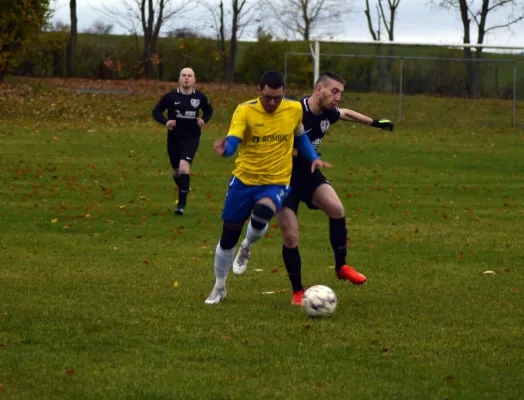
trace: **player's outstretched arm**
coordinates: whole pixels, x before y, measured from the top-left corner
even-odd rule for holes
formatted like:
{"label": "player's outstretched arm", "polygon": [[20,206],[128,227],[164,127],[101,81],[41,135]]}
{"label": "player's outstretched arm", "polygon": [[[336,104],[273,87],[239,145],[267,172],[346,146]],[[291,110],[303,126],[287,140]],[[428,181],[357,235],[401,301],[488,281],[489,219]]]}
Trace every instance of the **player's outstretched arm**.
{"label": "player's outstretched arm", "polygon": [[340,113],[340,119],[344,121],[361,123],[367,125],[385,130],[392,131],[394,126],[393,122],[387,119],[375,120],[371,118],[352,110],[346,109],[339,109]]}

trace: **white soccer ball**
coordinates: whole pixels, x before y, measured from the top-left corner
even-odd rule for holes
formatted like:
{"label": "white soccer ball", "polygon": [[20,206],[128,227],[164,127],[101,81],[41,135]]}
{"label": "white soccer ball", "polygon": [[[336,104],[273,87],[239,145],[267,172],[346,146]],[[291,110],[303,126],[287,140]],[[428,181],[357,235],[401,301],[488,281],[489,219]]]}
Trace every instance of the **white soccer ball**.
{"label": "white soccer ball", "polygon": [[335,292],[329,287],[322,285],[315,285],[306,290],[302,301],[302,305],[305,313],[311,317],[328,317],[335,311],[337,304],[337,298]]}

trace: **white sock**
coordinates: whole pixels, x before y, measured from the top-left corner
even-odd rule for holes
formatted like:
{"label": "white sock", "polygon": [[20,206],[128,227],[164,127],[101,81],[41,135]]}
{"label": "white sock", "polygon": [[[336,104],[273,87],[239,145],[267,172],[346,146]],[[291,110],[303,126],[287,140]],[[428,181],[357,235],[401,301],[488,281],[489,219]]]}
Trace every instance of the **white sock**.
{"label": "white sock", "polygon": [[268,229],[268,223],[266,223],[265,227],[261,229],[257,229],[253,227],[251,221],[248,225],[246,236],[244,243],[249,245],[250,246],[260,239],[260,238],[264,236]]}
{"label": "white sock", "polygon": [[216,247],[214,268],[216,280],[215,287],[224,288],[227,277],[231,264],[233,263],[235,248],[229,249],[227,250],[220,247],[220,240]]}

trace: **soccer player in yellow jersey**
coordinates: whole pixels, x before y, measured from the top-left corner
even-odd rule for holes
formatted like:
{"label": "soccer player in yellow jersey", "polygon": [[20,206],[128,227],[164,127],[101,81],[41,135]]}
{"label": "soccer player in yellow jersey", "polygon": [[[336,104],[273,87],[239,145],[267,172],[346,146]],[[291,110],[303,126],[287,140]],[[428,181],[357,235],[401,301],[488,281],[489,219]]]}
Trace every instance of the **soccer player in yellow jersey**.
{"label": "soccer player in yellow jersey", "polygon": [[[234,271],[238,273],[246,268],[249,260],[251,246],[264,235],[267,230],[269,221],[281,207],[284,199],[289,192],[292,167],[292,151],[295,143],[301,154],[311,161],[311,173],[318,167],[330,167],[330,164],[319,159],[304,131],[302,123],[302,107],[300,102],[284,99],[284,83],[282,75],[278,72],[270,71],[263,75],[257,88],[260,96],[256,99],[239,105],[233,116],[227,137],[217,140],[214,145],[214,150],[218,155],[231,156],[239,149],[236,166],[231,177],[222,215],[223,223],[222,235],[216,249],[214,269],[216,280],[213,290],[204,303],[209,304],[217,304],[226,297],[226,280],[232,262]],[[245,239],[242,242],[237,256],[233,262],[235,247],[241,235],[244,223],[251,216]]]}

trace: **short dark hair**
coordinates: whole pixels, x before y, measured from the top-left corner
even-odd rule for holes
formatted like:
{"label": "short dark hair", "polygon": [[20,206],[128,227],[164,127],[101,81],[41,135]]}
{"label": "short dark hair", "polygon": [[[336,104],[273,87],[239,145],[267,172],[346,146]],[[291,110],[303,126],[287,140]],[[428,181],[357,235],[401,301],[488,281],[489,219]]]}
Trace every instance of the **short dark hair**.
{"label": "short dark hair", "polygon": [[277,89],[282,88],[285,86],[283,77],[281,73],[276,71],[266,71],[262,76],[259,83],[259,87],[262,91],[266,85],[272,89]]}
{"label": "short dark hair", "polygon": [[344,85],[345,85],[345,82],[343,78],[339,75],[335,73],[331,72],[323,72],[319,77],[315,83],[315,88],[318,84],[323,83],[321,84],[327,83],[327,80],[330,79],[334,80]]}

